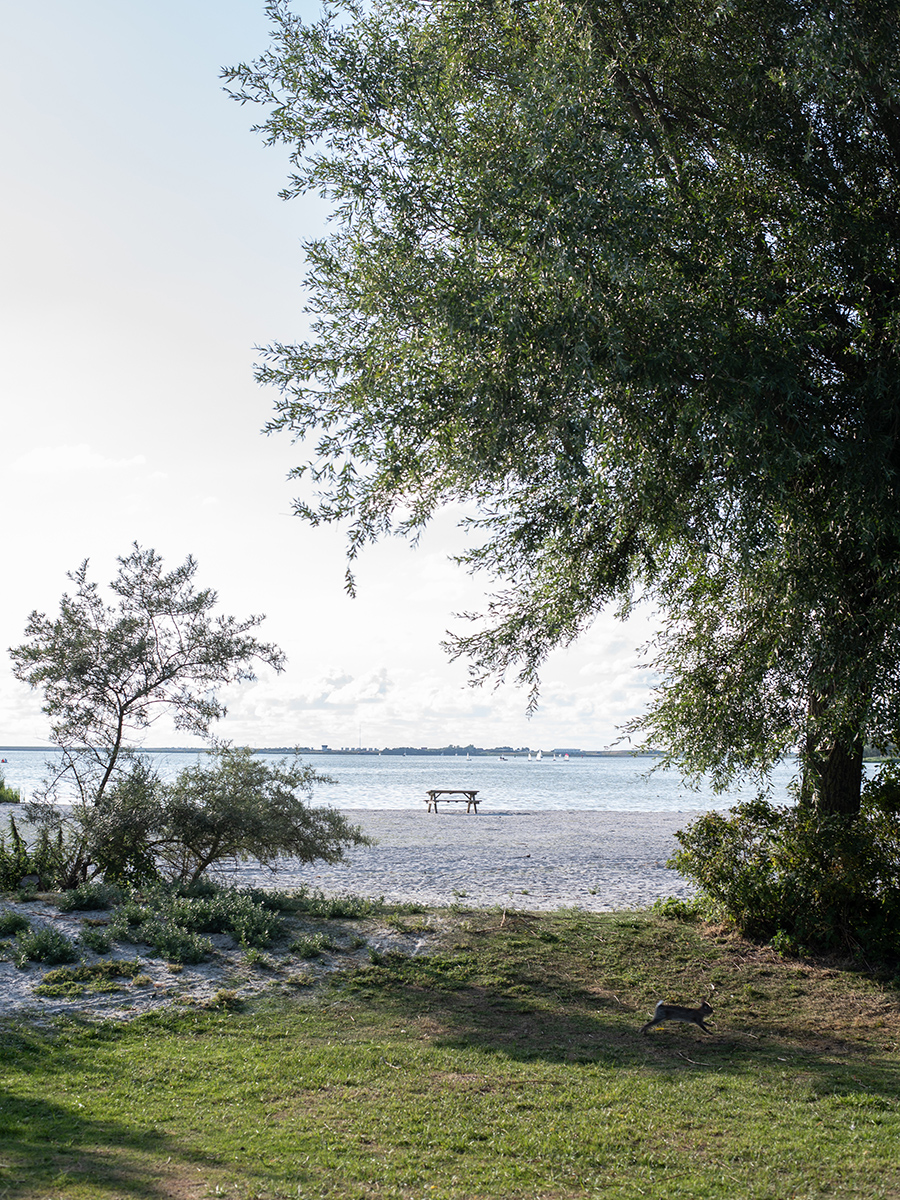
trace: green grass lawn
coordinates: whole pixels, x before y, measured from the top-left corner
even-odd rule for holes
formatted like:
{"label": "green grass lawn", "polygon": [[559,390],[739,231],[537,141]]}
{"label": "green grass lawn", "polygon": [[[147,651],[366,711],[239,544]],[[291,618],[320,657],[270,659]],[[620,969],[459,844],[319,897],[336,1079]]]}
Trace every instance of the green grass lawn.
{"label": "green grass lawn", "polygon": [[[896,986],[822,963],[786,959],[718,931],[649,914],[528,914],[457,913],[453,933],[440,954],[412,959],[386,956],[317,988],[279,988],[242,1010],[192,1008],[115,1025],[6,1026],[0,1060],[0,1197],[78,1200],[120,1197],[548,1197],[900,1197],[900,1008]],[[639,1033],[658,998],[691,1003],[705,996],[714,1005],[713,1037],[681,1024]]]}

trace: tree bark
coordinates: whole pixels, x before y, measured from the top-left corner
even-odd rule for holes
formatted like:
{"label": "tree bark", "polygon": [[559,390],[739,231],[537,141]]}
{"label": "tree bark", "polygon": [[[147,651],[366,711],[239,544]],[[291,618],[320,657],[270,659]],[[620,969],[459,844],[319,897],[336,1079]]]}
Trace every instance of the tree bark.
{"label": "tree bark", "polygon": [[863,741],[859,738],[847,741],[835,741],[826,754],[812,757],[809,766],[809,776],[815,808],[822,816],[842,816],[852,820],[860,813],[863,764]]}

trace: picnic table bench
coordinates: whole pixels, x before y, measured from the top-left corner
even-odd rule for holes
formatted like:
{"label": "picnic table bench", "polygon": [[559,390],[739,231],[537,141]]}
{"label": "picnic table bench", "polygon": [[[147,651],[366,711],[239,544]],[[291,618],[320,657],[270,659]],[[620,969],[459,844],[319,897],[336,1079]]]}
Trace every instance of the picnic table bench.
{"label": "picnic table bench", "polygon": [[478,790],[464,789],[432,789],[427,791],[427,810],[437,812],[438,799],[450,800],[461,803],[465,801],[467,806],[466,810],[467,814],[474,809],[477,816],[477,798]]}

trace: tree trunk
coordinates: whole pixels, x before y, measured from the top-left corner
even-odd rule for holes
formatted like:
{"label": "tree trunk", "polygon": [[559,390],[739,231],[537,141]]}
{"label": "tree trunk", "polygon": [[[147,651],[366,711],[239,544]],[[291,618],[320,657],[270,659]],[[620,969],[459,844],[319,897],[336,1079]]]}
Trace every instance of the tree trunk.
{"label": "tree trunk", "polygon": [[863,764],[863,741],[858,738],[851,741],[835,741],[825,756],[817,755],[810,759],[808,776],[816,809],[822,816],[842,816],[852,820],[860,813]]}

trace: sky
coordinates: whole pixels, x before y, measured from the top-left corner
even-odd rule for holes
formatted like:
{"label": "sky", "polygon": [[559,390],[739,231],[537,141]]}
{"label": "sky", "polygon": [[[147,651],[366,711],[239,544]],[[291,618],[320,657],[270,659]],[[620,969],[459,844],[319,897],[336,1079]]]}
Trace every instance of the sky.
{"label": "sky", "polygon": [[[464,662],[451,663],[439,644],[447,631],[465,627],[455,613],[479,610],[491,581],[470,578],[447,557],[465,544],[453,512],[442,513],[415,549],[395,538],[368,549],[357,565],[357,599],[344,591],[345,533],[338,527],[311,529],[290,513],[297,484],[286,477],[301,455],[286,435],[262,435],[276,397],[253,380],[258,346],[305,337],[303,240],[326,230],[327,209],[318,196],[284,203],[277,195],[287,176],[287,150],[265,147],[250,126],[263,115],[235,103],[223,92],[220,69],[262,54],[270,36],[262,0],[44,0],[37,6],[2,0],[0,183],[2,290],[0,361],[3,522],[0,536],[0,745],[44,745],[50,737],[39,694],[13,678],[5,648],[20,643],[31,610],[55,614],[70,571],[88,558],[90,577],[106,585],[134,541],[156,550],[172,568],[191,554],[199,561],[198,583],[217,589],[223,613],[266,613],[260,636],[284,648],[288,667],[224,692],[229,712],[216,733],[238,744],[355,747],[464,745],[604,748],[647,703],[652,680],[636,650],[652,636],[652,617],[642,611],[625,625],[604,612],[582,640],[547,661],[538,713],[528,718],[526,693],[513,685],[472,689]],[[162,720],[151,732],[149,745],[189,744]],[[314,20],[319,6],[299,0],[294,11]]]}

